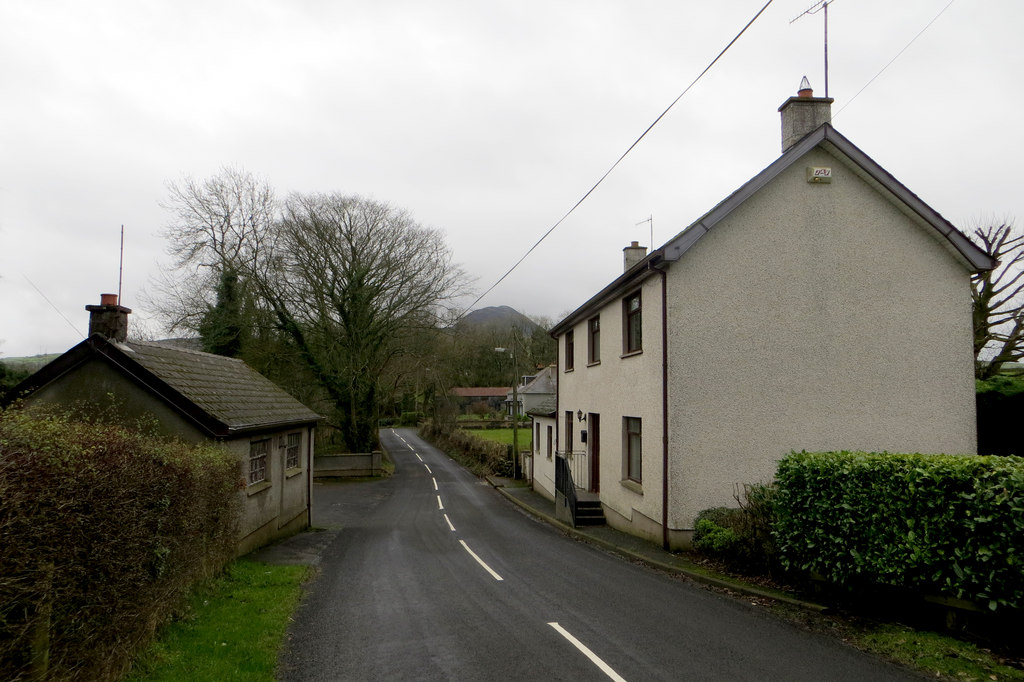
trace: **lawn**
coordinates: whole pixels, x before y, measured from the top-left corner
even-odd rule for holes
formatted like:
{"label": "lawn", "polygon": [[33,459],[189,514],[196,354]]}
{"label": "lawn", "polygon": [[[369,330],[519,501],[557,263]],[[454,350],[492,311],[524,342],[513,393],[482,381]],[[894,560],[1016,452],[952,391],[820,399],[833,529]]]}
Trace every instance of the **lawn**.
{"label": "lawn", "polygon": [[298,603],[302,584],[309,572],[309,567],[269,565],[242,559],[231,564],[223,575],[203,585],[194,592],[186,615],[162,629],[157,641],[137,660],[128,680],[135,681],[221,680],[274,681],[278,654],[289,620]]}
{"label": "lawn", "polygon": [[[500,429],[477,429],[467,430],[468,433],[489,440],[508,445],[513,445],[513,428],[502,428]],[[518,428],[519,447],[521,451],[525,451],[532,450],[532,432],[529,425]]]}

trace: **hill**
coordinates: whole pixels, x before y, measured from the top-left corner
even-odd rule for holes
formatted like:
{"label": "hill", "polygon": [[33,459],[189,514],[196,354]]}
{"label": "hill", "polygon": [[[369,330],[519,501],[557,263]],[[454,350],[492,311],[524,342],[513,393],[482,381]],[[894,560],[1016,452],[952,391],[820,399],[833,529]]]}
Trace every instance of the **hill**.
{"label": "hill", "polygon": [[541,327],[523,314],[508,306],[492,306],[472,311],[464,316],[460,322],[460,326],[462,325],[470,327],[498,329],[502,330],[516,327],[528,336]]}

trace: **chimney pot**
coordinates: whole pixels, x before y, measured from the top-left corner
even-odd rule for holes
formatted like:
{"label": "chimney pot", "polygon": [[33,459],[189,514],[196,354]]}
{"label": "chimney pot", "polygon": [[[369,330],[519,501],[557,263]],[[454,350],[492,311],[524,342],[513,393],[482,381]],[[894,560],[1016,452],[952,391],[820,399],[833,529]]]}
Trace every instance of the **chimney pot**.
{"label": "chimney pot", "polygon": [[101,294],[101,305],[107,306],[110,305],[118,305],[118,298],[117,294],[103,293],[105,294]]}

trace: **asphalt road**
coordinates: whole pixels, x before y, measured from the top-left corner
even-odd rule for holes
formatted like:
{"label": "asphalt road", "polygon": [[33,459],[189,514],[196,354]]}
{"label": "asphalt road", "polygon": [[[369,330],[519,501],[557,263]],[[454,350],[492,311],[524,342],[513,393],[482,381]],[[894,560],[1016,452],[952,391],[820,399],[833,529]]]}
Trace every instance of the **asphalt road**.
{"label": "asphalt road", "polygon": [[378,482],[329,484],[315,486],[314,524],[343,528],[321,557],[321,572],[296,615],[282,661],[282,680],[905,680],[922,678],[830,639],[803,631],[753,606],[629,562],[576,541],[522,513],[487,484],[474,477],[408,429],[382,431],[382,439],[396,461],[396,475]]}

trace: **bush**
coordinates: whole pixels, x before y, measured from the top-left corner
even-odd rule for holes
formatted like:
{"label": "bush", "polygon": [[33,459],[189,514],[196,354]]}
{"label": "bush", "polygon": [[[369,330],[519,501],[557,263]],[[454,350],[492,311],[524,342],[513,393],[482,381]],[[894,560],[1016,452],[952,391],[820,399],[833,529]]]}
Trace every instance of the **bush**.
{"label": "bush", "polygon": [[986,603],[990,609],[1024,607],[1024,552],[1024,459],[1017,457],[994,457],[846,452],[814,453],[791,453],[778,464],[776,537],[783,566],[819,574],[834,584],[851,587],[867,583],[912,589]]}
{"label": "bush", "polygon": [[233,554],[237,536],[239,470],[235,458],[219,448],[197,447],[157,440],[119,426],[92,424],[10,410],[0,413],[0,667],[11,680],[32,675],[32,652],[49,655],[47,679],[118,679],[134,652],[151,638],[156,627],[170,615],[193,583],[220,569]]}
{"label": "bush", "polygon": [[705,554],[724,562],[732,569],[746,574],[773,573],[779,569],[772,530],[775,518],[774,505],[774,486],[766,484],[749,484],[737,489],[734,496],[740,506],[736,508],[718,507],[704,510],[696,517],[693,541],[694,547]]}
{"label": "bush", "polygon": [[693,542],[695,548],[709,555],[724,558],[732,557],[736,551],[740,538],[732,528],[725,527],[707,518],[700,518],[696,521]]}
{"label": "bush", "polygon": [[416,426],[422,418],[422,414],[418,412],[402,412],[399,422],[399,425],[403,427]]}

